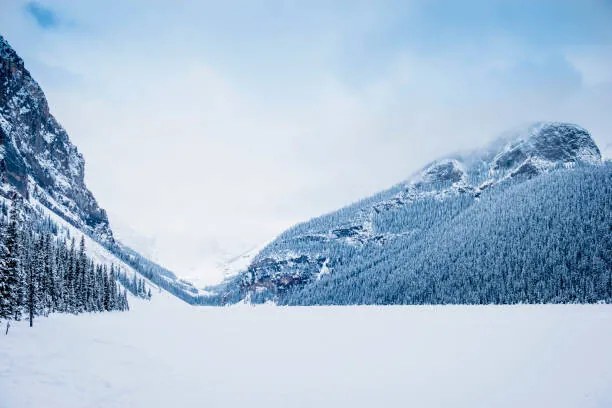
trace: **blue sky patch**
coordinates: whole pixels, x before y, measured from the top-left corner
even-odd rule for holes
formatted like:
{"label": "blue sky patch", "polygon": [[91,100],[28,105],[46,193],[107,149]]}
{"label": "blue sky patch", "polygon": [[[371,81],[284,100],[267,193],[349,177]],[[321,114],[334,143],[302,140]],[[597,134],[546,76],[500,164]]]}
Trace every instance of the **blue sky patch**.
{"label": "blue sky patch", "polygon": [[31,15],[39,26],[44,29],[50,29],[59,26],[59,20],[57,14],[50,9],[41,5],[36,2],[29,2],[25,7],[25,9],[29,15]]}

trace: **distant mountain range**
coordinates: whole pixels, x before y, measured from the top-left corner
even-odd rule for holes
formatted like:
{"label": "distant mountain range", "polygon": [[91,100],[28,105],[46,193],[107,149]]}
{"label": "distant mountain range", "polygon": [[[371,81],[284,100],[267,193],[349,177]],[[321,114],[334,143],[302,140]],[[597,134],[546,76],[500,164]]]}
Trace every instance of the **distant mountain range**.
{"label": "distant mountain range", "polygon": [[539,123],[523,131],[503,137],[480,151],[455,155],[433,162],[411,177],[387,190],[336,211],[290,228],[261,251],[244,271],[211,289],[216,295],[203,299],[202,303],[221,304],[243,301],[306,305],[327,304],[374,304],[595,302],[612,300],[612,163],[602,161],[600,152],[588,131],[576,125],[564,123]]}
{"label": "distant mountain range", "polygon": [[458,154],[433,162],[406,180],[373,196],[290,228],[262,249],[238,257],[227,266],[227,280],[203,292],[115,239],[106,214],[84,183],[85,161],[51,113],[43,92],[9,44],[0,35],[0,200],[4,203],[23,197],[25,216],[39,219],[70,236],[85,234],[94,259],[139,274],[191,304],[219,305],[243,302],[307,305],[328,304],[551,303],[612,301],[612,163],[602,160],[600,151],[588,131],[576,125],[564,123],[541,123],[495,141],[484,149],[467,154]]}

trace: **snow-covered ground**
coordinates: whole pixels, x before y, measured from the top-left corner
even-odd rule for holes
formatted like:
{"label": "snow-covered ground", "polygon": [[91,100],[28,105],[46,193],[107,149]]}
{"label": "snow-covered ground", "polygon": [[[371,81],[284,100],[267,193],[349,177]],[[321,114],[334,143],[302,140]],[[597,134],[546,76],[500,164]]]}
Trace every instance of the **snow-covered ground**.
{"label": "snow-covered ground", "polygon": [[174,407],[191,406],[214,407],[372,407],[404,406],[433,407],[612,407],[612,305],[597,305],[486,307],[326,307],[290,308],[243,305],[225,308],[200,308],[187,306],[162,292],[150,302],[131,299],[132,312],[75,316],[57,315],[37,320],[32,330],[23,322],[13,325],[8,336],[0,335],[0,407]]}

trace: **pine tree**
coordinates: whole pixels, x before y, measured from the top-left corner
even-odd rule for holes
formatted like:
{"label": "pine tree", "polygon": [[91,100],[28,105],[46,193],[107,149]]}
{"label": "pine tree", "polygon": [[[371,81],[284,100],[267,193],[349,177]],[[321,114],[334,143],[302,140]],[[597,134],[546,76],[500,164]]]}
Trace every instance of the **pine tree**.
{"label": "pine tree", "polygon": [[77,290],[77,279],[76,256],[74,237],[71,241],[70,249],[66,252],[66,276],[65,281],[66,311],[72,313],[77,313],[77,298],[76,294]]}
{"label": "pine tree", "polygon": [[[21,215],[15,203],[6,217],[0,204],[0,318],[7,319],[7,333],[9,320],[19,318],[22,312],[27,312],[31,327],[36,316],[46,315],[51,312],[67,312],[74,313],[98,311],[128,310],[127,293],[118,289],[116,280],[120,277],[112,266],[110,274],[105,266],[97,265],[87,256],[84,237],[81,238],[79,249],[75,249],[74,238],[69,243],[52,235],[58,233],[49,219],[40,220],[27,218],[27,214]],[[134,276],[134,281],[142,288],[144,284]]]}
{"label": "pine tree", "polygon": [[43,296],[43,306],[46,315],[54,310],[57,303],[57,294],[56,289],[57,274],[53,257],[54,251],[52,250],[51,237],[49,233],[43,235],[43,269],[41,285]]}
{"label": "pine tree", "polygon": [[8,258],[9,252],[5,244],[6,238],[6,232],[2,229],[0,237],[0,319],[10,319],[14,317],[14,294],[16,290],[15,284],[11,282],[11,273],[8,266]]}
{"label": "pine tree", "polygon": [[40,267],[39,260],[40,257],[38,253],[29,253],[30,258],[26,270],[26,310],[28,314],[30,327],[32,328],[34,316],[37,312],[39,293],[37,274]]}
{"label": "pine tree", "polygon": [[7,319],[12,318],[18,319],[20,317],[22,296],[22,286],[20,264],[20,241],[18,224],[19,222],[19,211],[17,199],[15,200],[10,210],[8,224],[3,237],[3,241],[0,249],[1,253],[0,270],[0,316]]}

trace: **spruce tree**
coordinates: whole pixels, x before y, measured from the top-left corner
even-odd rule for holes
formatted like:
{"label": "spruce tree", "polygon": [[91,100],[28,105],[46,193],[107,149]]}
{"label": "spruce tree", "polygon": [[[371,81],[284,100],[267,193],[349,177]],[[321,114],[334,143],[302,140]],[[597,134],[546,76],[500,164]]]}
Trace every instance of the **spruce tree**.
{"label": "spruce tree", "polygon": [[20,241],[18,224],[19,222],[19,210],[17,201],[14,201],[9,213],[9,218],[7,227],[3,235],[3,241],[0,249],[2,258],[0,262],[0,317],[17,319],[20,317],[22,297],[22,283],[20,265]]}
{"label": "spruce tree", "polygon": [[[22,312],[26,312],[31,326],[36,316],[47,315],[51,312],[67,312],[74,313],[98,311],[127,310],[127,293],[119,291],[116,280],[120,277],[113,266],[109,273],[105,266],[97,265],[87,256],[84,237],[81,238],[79,249],[75,249],[74,238],[68,244],[65,239],[54,237],[58,228],[53,228],[50,220],[29,219],[24,214],[23,219],[15,204],[7,216],[4,215],[0,206],[0,317],[8,320],[19,318]],[[134,276],[134,281],[143,289],[143,281]]]}

